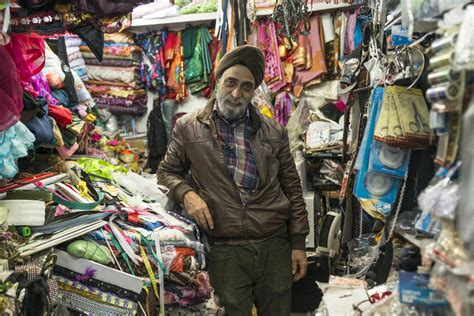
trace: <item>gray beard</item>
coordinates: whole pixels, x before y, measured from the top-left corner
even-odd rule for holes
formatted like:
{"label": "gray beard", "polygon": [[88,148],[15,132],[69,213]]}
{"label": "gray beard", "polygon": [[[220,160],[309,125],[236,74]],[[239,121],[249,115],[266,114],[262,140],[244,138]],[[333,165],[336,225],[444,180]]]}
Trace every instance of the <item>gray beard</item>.
{"label": "gray beard", "polygon": [[232,121],[243,117],[248,108],[249,105],[247,104],[242,105],[238,106],[230,105],[225,101],[218,98],[218,104],[219,112],[222,116],[224,118],[227,120]]}

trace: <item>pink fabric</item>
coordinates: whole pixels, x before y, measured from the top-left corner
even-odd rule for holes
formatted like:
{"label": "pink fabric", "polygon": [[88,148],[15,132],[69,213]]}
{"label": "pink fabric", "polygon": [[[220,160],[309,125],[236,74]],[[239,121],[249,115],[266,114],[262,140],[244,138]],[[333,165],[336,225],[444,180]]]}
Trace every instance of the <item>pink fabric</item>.
{"label": "pink fabric", "polygon": [[318,16],[313,16],[311,19],[311,32],[308,37],[301,35],[298,36],[298,45],[302,46],[307,47],[311,50],[312,64],[311,68],[307,70],[301,70],[295,69],[294,79],[293,82],[295,86],[300,86],[305,84],[325,74],[327,70],[320,36],[320,32],[319,25]]}
{"label": "pink fabric", "polygon": [[350,55],[351,52],[355,49],[354,38],[355,34],[355,30],[359,9],[355,10],[353,14],[347,13],[346,14],[348,15],[345,33],[344,54],[346,56]]}
{"label": "pink fabric", "polygon": [[264,52],[265,58],[265,80],[272,92],[276,93],[283,87],[286,85],[284,71],[279,54],[278,45],[275,26],[273,20],[267,19],[266,21],[260,22],[259,26],[258,47]]}
{"label": "pink fabric", "polygon": [[79,147],[78,143],[74,143],[70,148],[68,148],[64,146],[56,148],[61,158],[61,159],[65,160],[69,158],[76,152]]}
{"label": "pink fabric", "polygon": [[16,34],[11,35],[11,42],[7,45],[5,47],[9,53],[15,64],[21,81],[24,85],[28,82],[30,78],[39,73],[44,67],[46,61],[44,39],[36,37]]}
{"label": "pink fabric", "polygon": [[0,109],[1,113],[0,118],[0,131],[6,130],[18,122],[20,118],[20,113],[23,107],[22,96],[22,89],[15,64],[4,46],[0,46],[0,58],[1,62],[0,73]]}

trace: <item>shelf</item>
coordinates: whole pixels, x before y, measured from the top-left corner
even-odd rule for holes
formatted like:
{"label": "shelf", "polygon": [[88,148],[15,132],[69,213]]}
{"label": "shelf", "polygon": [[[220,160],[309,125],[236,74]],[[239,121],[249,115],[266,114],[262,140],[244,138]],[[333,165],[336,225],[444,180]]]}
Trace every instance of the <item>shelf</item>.
{"label": "shelf", "polygon": [[[211,22],[217,19],[217,12],[212,12],[210,13],[205,13],[189,14],[163,18],[151,19],[137,19],[132,21],[132,25],[129,30],[132,32],[139,33],[154,30],[158,30],[166,27],[170,30],[177,30],[184,29],[188,25],[198,25]],[[357,8],[360,4],[338,3],[339,4],[321,2],[323,3],[315,3],[308,7],[314,12],[337,10],[349,10]],[[262,17],[271,15],[273,12],[273,8],[265,8],[257,11],[257,16]]]}
{"label": "shelf", "polygon": [[129,31],[136,32],[142,32],[146,31],[150,29],[158,29],[167,27],[171,30],[175,30],[182,29],[187,25],[197,25],[216,20],[217,12],[213,12],[209,13],[202,13],[182,15],[164,18],[158,19],[137,19],[132,21],[132,25]]}
{"label": "shelf", "polygon": [[338,153],[317,152],[315,153],[305,154],[303,155],[307,158],[338,158],[342,157],[342,154],[340,152]]}
{"label": "shelf", "polygon": [[430,243],[434,242],[434,240],[429,238],[425,238],[421,239],[422,238],[415,238],[417,237],[413,235],[406,232],[402,231],[395,230],[395,233],[402,237],[422,250],[426,248]]}

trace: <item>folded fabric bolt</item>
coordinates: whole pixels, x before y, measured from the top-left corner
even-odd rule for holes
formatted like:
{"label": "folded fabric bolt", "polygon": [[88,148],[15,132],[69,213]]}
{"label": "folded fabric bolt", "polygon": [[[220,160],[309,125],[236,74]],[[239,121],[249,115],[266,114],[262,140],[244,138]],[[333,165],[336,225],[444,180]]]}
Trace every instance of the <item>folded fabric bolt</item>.
{"label": "folded fabric bolt", "polygon": [[70,46],[66,48],[68,56],[69,55],[80,51],[79,46]]}
{"label": "folded fabric bolt", "polygon": [[44,201],[20,200],[0,200],[0,207],[6,207],[9,211],[6,223],[9,225],[37,226],[41,226],[45,224],[45,211],[46,207]]}

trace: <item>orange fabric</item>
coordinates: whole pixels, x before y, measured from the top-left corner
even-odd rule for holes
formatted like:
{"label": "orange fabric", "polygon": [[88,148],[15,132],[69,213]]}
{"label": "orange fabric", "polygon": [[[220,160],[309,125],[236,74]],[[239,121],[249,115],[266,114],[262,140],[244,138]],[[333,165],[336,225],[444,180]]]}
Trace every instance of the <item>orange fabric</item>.
{"label": "orange fabric", "polygon": [[196,253],[194,249],[188,248],[184,248],[176,247],[176,256],[173,261],[171,265],[170,270],[172,272],[183,272],[184,270],[183,263],[184,257],[192,256],[196,256]]}

